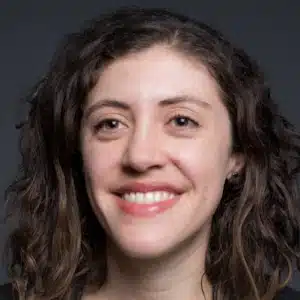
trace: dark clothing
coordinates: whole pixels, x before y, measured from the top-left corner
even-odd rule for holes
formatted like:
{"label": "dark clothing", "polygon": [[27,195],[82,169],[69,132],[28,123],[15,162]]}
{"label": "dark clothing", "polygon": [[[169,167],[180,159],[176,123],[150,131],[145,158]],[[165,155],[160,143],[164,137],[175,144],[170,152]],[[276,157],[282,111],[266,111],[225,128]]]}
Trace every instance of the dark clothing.
{"label": "dark clothing", "polygon": [[[300,291],[297,291],[289,287],[286,287],[280,292],[274,300],[300,300]],[[12,289],[12,285],[8,283],[0,286],[0,300],[17,300],[16,294],[14,298]],[[80,291],[77,291],[74,296],[73,300],[80,300]]]}

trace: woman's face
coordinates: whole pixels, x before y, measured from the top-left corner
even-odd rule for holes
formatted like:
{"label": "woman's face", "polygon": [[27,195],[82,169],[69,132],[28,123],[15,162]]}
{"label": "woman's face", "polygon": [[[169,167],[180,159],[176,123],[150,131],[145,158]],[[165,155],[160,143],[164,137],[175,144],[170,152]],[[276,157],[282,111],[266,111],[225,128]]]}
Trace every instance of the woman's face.
{"label": "woman's face", "polygon": [[231,153],[231,127],[228,113],[220,98],[217,85],[204,66],[198,62],[189,59],[169,48],[161,46],[155,46],[139,53],[120,58],[106,67],[88,96],[81,128],[81,147],[87,191],[94,211],[99,221],[116,245],[131,256],[140,257],[157,257],[179,246],[193,236],[203,242],[207,241],[212,217],[220,201],[225,180],[239,168],[240,160]]}

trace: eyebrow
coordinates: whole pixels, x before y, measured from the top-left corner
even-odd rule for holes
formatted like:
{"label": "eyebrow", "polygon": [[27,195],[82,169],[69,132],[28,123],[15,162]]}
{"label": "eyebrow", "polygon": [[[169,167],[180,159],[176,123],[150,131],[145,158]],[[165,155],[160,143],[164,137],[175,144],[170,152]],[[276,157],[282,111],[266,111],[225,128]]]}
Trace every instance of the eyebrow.
{"label": "eyebrow", "polygon": [[[164,107],[181,103],[191,103],[195,104],[200,107],[202,107],[206,109],[211,109],[211,105],[207,102],[206,102],[201,99],[189,96],[184,95],[182,96],[177,96],[168,98],[161,100],[158,104],[159,106]],[[84,118],[87,118],[95,111],[105,107],[117,108],[126,111],[130,110],[130,105],[124,102],[118,100],[112,99],[102,99],[104,100],[100,100],[94,104],[87,108]]]}

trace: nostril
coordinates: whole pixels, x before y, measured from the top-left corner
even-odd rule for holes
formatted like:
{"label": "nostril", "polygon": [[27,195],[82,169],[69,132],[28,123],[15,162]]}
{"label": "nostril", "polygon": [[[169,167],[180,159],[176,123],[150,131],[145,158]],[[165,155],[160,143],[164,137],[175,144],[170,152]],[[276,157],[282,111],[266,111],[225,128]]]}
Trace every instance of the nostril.
{"label": "nostril", "polygon": [[140,166],[131,164],[132,165],[123,165],[123,172],[132,177],[134,177],[138,176],[143,173],[147,170],[147,166],[146,168],[144,168]]}

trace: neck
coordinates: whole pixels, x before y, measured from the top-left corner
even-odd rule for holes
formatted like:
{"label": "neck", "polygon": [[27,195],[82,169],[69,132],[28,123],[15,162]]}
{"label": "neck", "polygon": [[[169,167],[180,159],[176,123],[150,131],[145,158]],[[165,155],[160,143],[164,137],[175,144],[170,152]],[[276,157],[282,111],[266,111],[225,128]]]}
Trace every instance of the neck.
{"label": "neck", "polygon": [[212,299],[212,288],[204,273],[205,269],[205,259],[207,247],[207,237],[202,238],[197,234],[190,241],[186,241],[174,251],[158,258],[144,259],[128,256],[117,247],[112,242],[108,241],[108,247],[107,268],[108,272],[106,282],[102,290],[106,295],[103,299],[124,300],[171,300],[180,300],[184,299],[195,300],[208,300]]}

